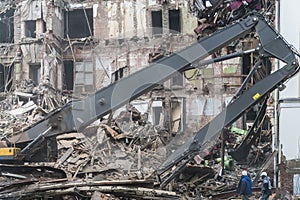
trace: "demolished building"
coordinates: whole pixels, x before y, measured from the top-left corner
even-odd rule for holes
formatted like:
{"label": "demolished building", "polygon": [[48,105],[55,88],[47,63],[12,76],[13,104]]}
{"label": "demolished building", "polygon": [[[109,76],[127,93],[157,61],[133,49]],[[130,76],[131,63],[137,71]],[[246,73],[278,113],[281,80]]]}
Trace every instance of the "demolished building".
{"label": "demolished building", "polygon": [[[224,26],[235,18],[226,19],[214,17],[213,13],[206,13],[206,6],[212,7],[215,13],[224,14],[224,6],[232,5],[221,1],[211,1],[211,5],[206,5],[201,1],[174,0],[168,1],[145,0],[141,1],[40,1],[29,0],[25,1],[1,1],[1,52],[0,85],[4,100],[1,107],[5,110],[2,119],[3,125],[2,133],[17,131],[29,123],[33,123],[57,108],[88,95],[141,69],[163,57],[167,56],[189,45],[198,39]],[[177,194],[170,191],[153,190],[148,191],[146,186],[154,183],[147,180],[158,165],[165,159],[171,148],[165,147],[170,140],[178,135],[190,135],[201,128],[226,106],[238,92],[246,76],[254,66],[256,55],[249,54],[231,60],[215,63],[207,63],[204,67],[176,73],[173,77],[125,107],[100,120],[80,133],[73,133],[56,137],[60,155],[52,166],[64,169],[68,172],[67,177],[75,182],[64,188],[57,186],[60,191],[50,187],[45,183],[37,188],[33,185],[29,185],[30,190],[19,192],[2,188],[4,198],[29,195],[48,196],[54,191],[56,195],[74,193],[74,189],[82,185],[81,191],[93,192],[94,196],[110,193],[128,195],[135,193],[132,197],[150,196],[154,193],[161,197],[178,198]],[[227,182],[222,180],[222,165],[226,162],[221,149],[235,149],[245,136],[245,130],[252,126],[257,114],[255,106],[243,117],[226,130],[226,143],[218,142],[208,150],[207,158],[197,162],[200,166],[190,166],[188,171],[179,178],[179,184],[174,183],[173,187],[179,188],[186,198],[190,196],[208,196],[234,189],[238,171],[234,170],[232,159],[228,159],[227,170],[231,172],[227,177]],[[253,174],[258,173],[264,163],[268,163],[273,156],[271,142],[270,121],[266,120],[259,145],[251,145],[251,153],[248,158],[239,164],[245,167],[253,167]],[[242,50],[251,50],[258,43],[254,34],[237,43],[230,44],[215,55],[208,55],[208,59]],[[270,72],[261,70],[251,82],[255,82]],[[86,187],[93,185],[99,189],[85,189],[81,179],[95,181],[91,183],[86,182]],[[23,119],[16,128],[6,125],[15,120]],[[131,185],[144,186],[141,196],[136,188],[132,191]],[[198,177],[189,175],[189,169],[198,173]],[[103,180],[114,180],[114,183],[100,182]],[[273,2],[266,5],[265,9],[273,6]],[[48,186],[44,191],[39,189]]]}

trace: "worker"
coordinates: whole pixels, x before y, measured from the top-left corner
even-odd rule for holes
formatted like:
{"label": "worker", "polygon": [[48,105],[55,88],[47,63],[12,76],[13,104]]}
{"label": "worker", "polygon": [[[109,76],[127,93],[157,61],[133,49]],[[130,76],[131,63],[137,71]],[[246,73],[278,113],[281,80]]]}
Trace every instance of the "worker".
{"label": "worker", "polygon": [[269,196],[272,194],[270,178],[268,176],[266,172],[262,172],[261,175],[261,182],[262,180],[261,189],[261,200],[269,200]]}
{"label": "worker", "polygon": [[246,170],[243,170],[242,173],[242,175],[240,179],[238,184],[237,193],[241,195],[242,196],[242,200],[249,200],[250,195],[251,197],[252,191],[252,181]]}

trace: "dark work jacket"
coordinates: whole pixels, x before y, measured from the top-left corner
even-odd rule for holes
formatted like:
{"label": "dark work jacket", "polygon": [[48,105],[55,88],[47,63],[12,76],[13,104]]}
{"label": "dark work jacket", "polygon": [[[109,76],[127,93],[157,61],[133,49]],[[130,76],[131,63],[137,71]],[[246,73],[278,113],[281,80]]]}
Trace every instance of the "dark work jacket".
{"label": "dark work jacket", "polygon": [[262,187],[262,193],[266,195],[270,195],[272,194],[271,185],[270,179],[269,177],[265,177],[264,176],[263,181],[261,189]]}
{"label": "dark work jacket", "polygon": [[238,185],[237,192],[238,194],[245,195],[251,195],[252,193],[252,181],[250,177],[248,176],[241,176],[241,178]]}

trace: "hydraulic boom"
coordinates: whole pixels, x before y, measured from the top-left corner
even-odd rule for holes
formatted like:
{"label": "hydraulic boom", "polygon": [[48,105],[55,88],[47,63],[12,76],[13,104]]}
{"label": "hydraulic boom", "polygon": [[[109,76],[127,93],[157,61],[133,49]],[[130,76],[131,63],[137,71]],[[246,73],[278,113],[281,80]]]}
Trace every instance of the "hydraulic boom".
{"label": "hydraulic boom", "polygon": [[[259,44],[255,50],[263,58],[273,57],[285,62],[286,66],[264,78],[248,90],[242,93],[209,123],[200,130],[172,154],[167,159],[156,171],[162,182],[162,187],[168,183],[184,169],[186,163],[190,161],[197,154],[201,153],[201,149],[212,144],[219,135],[222,129],[229,125],[241,116],[247,109],[255,104],[298,72],[299,68],[297,60],[294,51],[285,41],[260,14],[253,13],[229,26],[222,29],[184,49],[167,57],[161,59],[145,68],[102,89],[82,100],[71,102],[63,107],[56,110],[51,113],[43,120],[17,133],[12,137],[5,138],[9,148],[1,152],[6,152],[6,155],[0,155],[0,161],[46,161],[50,159],[52,150],[46,143],[59,134],[81,131],[94,121],[102,117],[152,89],[161,83],[172,77],[176,72],[182,72],[192,68],[193,64],[204,59],[210,55],[226,46],[230,43],[243,37],[250,33],[255,31],[259,38]],[[175,166],[178,168],[170,174],[166,172]],[[38,155],[43,152],[43,156]]]}

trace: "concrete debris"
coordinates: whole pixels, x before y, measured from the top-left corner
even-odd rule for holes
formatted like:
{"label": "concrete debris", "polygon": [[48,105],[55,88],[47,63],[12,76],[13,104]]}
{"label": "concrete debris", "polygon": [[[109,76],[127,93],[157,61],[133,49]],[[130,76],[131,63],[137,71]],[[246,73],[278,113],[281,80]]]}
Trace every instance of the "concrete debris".
{"label": "concrete debris", "polygon": [[5,96],[0,103],[0,107],[1,111],[0,116],[0,124],[2,128],[0,131],[4,137],[8,136],[3,133],[9,133],[13,134],[13,132],[18,131],[35,123],[42,119],[50,112],[62,106],[69,101],[65,97],[61,92],[56,90],[48,84],[39,84],[36,88],[31,80],[23,80],[16,83],[14,91]]}
{"label": "concrete debris", "polygon": [[[65,134],[57,137],[59,155],[57,161],[51,165],[66,172],[68,178],[64,180],[55,179],[51,181],[48,177],[46,182],[39,179],[39,183],[27,181],[23,186],[18,185],[17,190],[13,189],[16,182],[12,181],[10,187],[6,186],[0,190],[0,198],[35,197],[42,195],[46,197],[71,194],[75,192],[95,198],[100,195],[104,199],[119,199],[125,195],[129,198],[135,198],[146,197],[156,199],[162,198],[167,199],[179,199],[179,196],[184,199],[196,198],[200,197],[204,199],[236,188],[240,171],[242,166],[253,166],[249,171],[254,178],[257,171],[255,167],[265,162],[264,156],[269,151],[265,148],[270,148],[270,142],[266,139],[264,143],[252,148],[248,161],[236,162],[230,156],[226,155],[223,170],[221,160],[221,139],[213,147],[207,149],[204,157],[196,156],[193,162],[189,164],[171,184],[172,192],[167,190],[154,189],[159,183],[156,177],[155,171],[166,157],[169,150],[168,144],[172,136],[173,129],[169,131],[158,125],[153,125],[143,118],[141,113],[132,105],[128,105],[124,110],[110,119],[102,119],[99,124],[89,126],[82,132]],[[237,144],[244,136],[227,130],[225,142],[227,149],[234,148],[232,144]],[[33,109],[21,112],[17,115],[8,114],[15,119],[26,114],[28,119],[34,113]],[[28,102],[38,107],[32,100]],[[14,129],[15,123],[9,126]],[[11,121],[7,117],[6,124]],[[174,119],[179,119],[177,113]],[[17,108],[11,111],[16,112]],[[25,105],[20,105],[21,109]],[[172,111],[178,113],[176,109]]]}
{"label": "concrete debris", "polygon": [[[239,61],[226,71],[222,66],[190,70],[190,77],[188,72],[180,73],[167,83],[161,83],[149,93],[100,119],[83,130],[64,134],[52,138],[58,151],[57,159],[52,162],[40,163],[27,163],[17,166],[0,164],[0,199],[123,199],[223,199],[236,197],[236,190],[241,170],[246,169],[254,180],[254,187],[258,186],[259,175],[262,170],[274,173],[268,168],[278,152],[272,153],[272,133],[263,127],[271,127],[269,117],[265,116],[253,133],[234,127],[225,127],[222,136],[195,155],[166,187],[160,187],[162,177],[156,174],[156,170],[177,147],[187,140],[216,114],[214,108],[224,108],[222,104],[236,93],[242,77],[247,74],[237,74]],[[193,30],[198,39],[213,32],[252,11],[273,13],[274,6],[267,1],[242,0],[191,0],[181,1],[177,0],[123,1],[80,2],[66,1],[28,1],[0,1],[0,20],[14,19],[6,22],[5,27],[15,27],[14,37],[8,32],[1,32],[18,43],[0,46],[1,62],[5,63],[5,69],[14,66],[14,78],[7,72],[4,93],[0,102],[0,147],[6,147],[7,138],[13,138],[15,133],[46,119],[48,114],[72,101],[78,96],[89,94],[107,82],[117,81],[141,67],[169,55],[195,40]],[[227,53],[236,51],[241,43],[232,43],[227,48]],[[158,30],[143,30],[145,22]],[[227,96],[221,95],[219,100],[216,94],[222,92],[223,86]],[[87,24],[86,28],[77,28],[76,23]],[[185,19],[191,14],[195,15],[197,20]],[[119,38],[123,34],[129,34],[131,39]],[[132,32],[126,29],[132,25],[137,29]],[[246,147],[247,151],[240,151],[239,146]],[[248,66],[255,58],[250,55]],[[181,35],[181,29],[191,29]],[[100,72],[102,77],[100,82],[96,77]],[[253,36],[249,36],[251,40],[248,45],[253,44]],[[126,48],[126,53],[122,56],[122,48]],[[192,123],[185,123],[187,116]],[[256,198],[260,190],[254,190]],[[237,76],[239,81],[230,81]],[[217,80],[214,76],[225,76]],[[44,136],[40,134],[39,137],[47,141]],[[157,31],[157,34],[144,34]],[[142,30],[143,36],[137,34]],[[46,144],[45,149],[52,147]]]}
{"label": "concrete debris", "polygon": [[[123,194],[129,198],[133,198],[140,199],[138,198],[157,199],[179,199],[179,196],[174,192],[163,190],[144,187],[143,186],[151,185],[151,182],[143,180],[131,181],[132,180],[100,181],[80,181],[66,182],[59,180],[53,181],[42,181],[38,183],[26,185],[26,191],[21,190],[8,193],[4,193],[0,194],[0,199],[15,198],[23,198],[21,199],[33,198],[37,196],[53,195],[54,193],[57,195],[62,195],[76,192],[77,193],[85,196],[85,193],[89,193],[93,196],[99,195],[104,196],[104,199],[108,198],[111,199],[120,199],[113,196],[113,194]],[[98,192],[95,195],[94,192]]]}
{"label": "concrete debris", "polygon": [[21,106],[21,107],[8,111],[8,113],[15,116],[22,115],[30,111],[31,111],[37,107],[37,105],[32,101],[28,101],[26,104]]}

